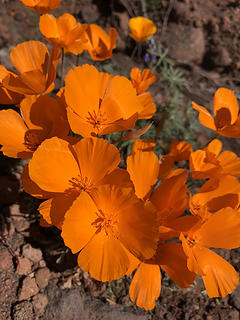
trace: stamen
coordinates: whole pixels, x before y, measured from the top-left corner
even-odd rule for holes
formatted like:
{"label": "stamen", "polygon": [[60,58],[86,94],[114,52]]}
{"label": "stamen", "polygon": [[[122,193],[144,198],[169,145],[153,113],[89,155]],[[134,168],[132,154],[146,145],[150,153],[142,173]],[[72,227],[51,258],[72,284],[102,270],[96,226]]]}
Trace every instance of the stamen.
{"label": "stamen", "polygon": [[97,231],[95,232],[98,233],[101,231],[104,231],[106,235],[107,236],[111,236],[115,238],[118,238],[119,233],[118,230],[118,224],[119,222],[116,216],[117,215],[111,215],[113,216],[105,215],[100,209],[97,213],[96,211],[97,218],[96,219],[92,224],[92,226],[96,227]]}

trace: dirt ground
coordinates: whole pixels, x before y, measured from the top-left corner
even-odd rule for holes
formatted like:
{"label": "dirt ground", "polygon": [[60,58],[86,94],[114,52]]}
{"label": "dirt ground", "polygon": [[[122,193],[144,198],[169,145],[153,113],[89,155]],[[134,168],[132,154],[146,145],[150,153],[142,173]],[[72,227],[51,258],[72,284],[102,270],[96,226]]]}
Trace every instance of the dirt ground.
{"label": "dirt ground", "polygon": [[[145,311],[138,308],[128,298],[128,288],[130,277],[108,283],[101,283],[92,279],[88,274],[83,272],[77,267],[76,258],[64,245],[60,237],[60,232],[54,228],[39,227],[38,200],[32,198],[23,191],[20,180],[23,162],[7,158],[0,155],[0,223],[2,227],[0,249],[0,320],[28,320],[33,319],[50,320],[55,319],[82,320],[125,320],[176,319],[197,320],[240,319],[240,286],[230,295],[222,299],[211,299],[207,296],[201,279],[197,278],[193,285],[187,289],[180,289],[163,273],[161,295],[153,311]],[[217,88],[222,87],[233,89],[240,98],[240,30],[239,26],[240,0],[166,0],[156,1],[159,5],[154,10],[148,8],[149,16],[155,21],[159,30],[155,38],[157,42],[161,42],[178,69],[182,72],[186,81],[182,89],[183,100],[191,100],[210,108],[213,95]],[[141,1],[115,0],[63,0],[59,8],[52,12],[57,16],[65,12],[73,13],[82,23],[96,23],[107,29],[112,25],[116,27],[119,33],[119,38],[117,48],[112,59],[115,71],[128,76],[131,68],[140,64],[129,56],[134,43],[128,36],[128,20],[133,15],[143,15]],[[18,43],[31,39],[44,41],[37,27],[39,16],[15,0],[0,0],[0,63],[10,69],[9,51]],[[167,85],[159,72],[157,81],[151,90],[156,102],[160,105],[164,103]],[[240,248],[227,252],[219,250],[220,254],[230,262],[239,272],[240,266]],[[240,141],[224,138],[225,148],[233,151],[240,155]],[[210,132],[199,126],[198,145],[204,145],[208,140]],[[67,56],[65,71],[74,66],[74,60]],[[79,63],[89,62],[88,57],[82,56]]]}

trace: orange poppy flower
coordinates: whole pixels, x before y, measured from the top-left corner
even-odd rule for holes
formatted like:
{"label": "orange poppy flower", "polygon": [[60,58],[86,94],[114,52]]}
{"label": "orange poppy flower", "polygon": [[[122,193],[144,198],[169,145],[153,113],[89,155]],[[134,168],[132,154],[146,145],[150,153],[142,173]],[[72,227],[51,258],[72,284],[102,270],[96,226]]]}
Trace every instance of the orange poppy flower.
{"label": "orange poppy flower", "polygon": [[[120,154],[116,147],[105,140],[96,138],[85,138],[81,140],[74,141],[74,144],[65,140],[55,137],[44,141],[34,154],[27,169],[24,173],[22,178],[25,191],[35,196],[42,198],[50,198],[39,206],[39,211],[48,224],[61,228],[64,218],[66,212],[69,207],[82,191],[91,192],[94,188],[100,184],[115,184],[132,188],[128,173],[125,170],[117,168],[120,161]],[[46,196],[47,192],[51,196]]]}
{"label": "orange poppy flower", "polygon": [[53,136],[66,137],[69,131],[69,126],[66,117],[66,112],[62,107],[55,99],[46,95],[44,96],[27,96],[21,103],[21,111],[22,117],[15,111],[11,109],[0,111],[0,125],[1,129],[0,134],[0,144],[3,145],[1,149],[4,155],[15,158],[21,158],[23,159],[30,158],[34,152],[36,150],[43,140]]}
{"label": "orange poppy flower", "polygon": [[176,161],[180,161],[189,160],[190,155],[192,151],[192,147],[188,142],[184,141],[179,141],[173,140],[170,146],[170,152],[166,155],[161,157],[159,176],[159,178],[163,179],[169,175],[173,168]]}
{"label": "orange poppy flower", "polygon": [[112,57],[112,50],[116,48],[117,34],[117,32],[115,28],[110,28],[109,35],[100,27],[99,26],[94,24],[89,24],[86,30],[87,40],[88,40],[85,46],[85,48],[88,52],[92,59],[96,61],[102,61],[108,59]]}
{"label": "orange poppy flower", "polygon": [[239,247],[240,243],[240,217],[239,212],[231,208],[225,208],[218,211],[213,214],[209,214],[202,219],[187,233],[186,238],[182,232],[180,239],[182,243],[184,251],[188,258],[187,264],[190,271],[191,271],[202,276],[209,297],[224,297],[229,294],[237,287],[239,280],[238,274],[232,266],[221,257],[207,248],[207,247],[231,249]]}
{"label": "orange poppy flower", "polygon": [[122,277],[128,269],[130,264],[126,249],[136,256],[142,258],[148,259],[154,255],[157,245],[157,216],[153,207],[144,205],[144,202],[136,197],[133,190],[129,188],[122,188],[112,185],[102,185],[93,190],[90,195],[83,191],[67,212],[62,228],[62,236],[66,245],[75,253],[80,252],[78,256],[78,264],[86,272],[90,272],[91,276],[100,281],[110,281]]}
{"label": "orange poppy flower", "polygon": [[154,23],[150,19],[143,17],[138,16],[140,17],[131,18],[129,21],[129,27],[131,31],[130,36],[131,37],[137,42],[144,42],[148,40],[152,35],[156,33],[157,29]]}
{"label": "orange poppy flower", "polygon": [[137,97],[136,93],[129,80],[124,77],[110,75],[106,73],[100,73],[94,66],[84,65],[71,70],[67,75],[65,81],[65,97],[68,108],[67,107],[68,118],[72,131],[85,137],[101,135],[119,131],[129,130],[134,128],[138,113],[143,109]]}
{"label": "orange poppy flower", "polygon": [[193,108],[199,112],[199,120],[201,124],[215,131],[220,135],[228,137],[239,138],[240,136],[240,121],[239,108],[237,100],[238,99],[234,96],[234,92],[228,89],[224,88],[220,88],[215,92],[213,103],[214,119],[211,115],[205,108],[199,105],[192,101]]}
{"label": "orange poppy flower", "polygon": [[133,86],[136,90],[137,91],[137,95],[139,95],[145,92],[151,84],[155,82],[157,79],[153,73],[150,69],[145,69],[141,72],[142,71],[138,68],[132,68],[130,76],[131,77],[131,81]]}
{"label": "orange poppy flower", "polygon": [[238,208],[240,201],[240,184],[237,178],[227,175],[222,175],[217,178],[212,178],[203,184],[199,191],[190,198],[190,203],[189,203],[192,214],[200,215],[202,210],[206,207],[208,211],[213,212],[217,211],[223,208],[227,207]]}
{"label": "orange poppy flower", "polygon": [[87,26],[76,22],[76,19],[71,15],[66,13],[56,19],[53,15],[48,14],[40,16],[39,27],[41,32],[45,37],[47,41],[60,47],[65,49],[70,52],[76,55],[81,54],[84,49],[84,45],[87,40],[85,34],[85,30]]}
{"label": "orange poppy flower", "polygon": [[62,0],[20,0],[25,6],[40,14],[43,14],[48,12],[58,7]]}
{"label": "orange poppy flower", "polygon": [[209,145],[203,150],[198,150],[191,153],[190,160],[190,166],[191,174],[194,179],[206,179],[212,177],[226,174],[235,176],[240,178],[240,160],[235,153],[229,151],[225,151],[220,154],[222,147],[222,142],[216,139],[209,143]]}
{"label": "orange poppy flower", "polygon": [[131,266],[127,272],[129,275],[138,265],[138,268],[133,277],[129,290],[130,299],[135,302],[138,307],[150,310],[155,307],[155,302],[159,297],[161,290],[161,273],[160,269],[161,267],[176,284],[183,288],[187,288],[194,280],[195,274],[187,269],[187,258],[180,243],[168,243],[164,244],[159,244],[156,252],[153,258],[143,262],[132,256],[131,258],[133,261]]}
{"label": "orange poppy flower", "polygon": [[144,69],[142,73],[141,74],[141,70],[137,68],[133,68],[130,75],[132,84],[133,86],[136,90],[138,97],[140,101],[143,106],[143,111],[139,113],[139,118],[143,119],[147,119],[152,117],[155,114],[156,110],[156,106],[154,102],[150,93],[146,91],[150,85],[152,83],[156,81],[156,78],[150,69]]}
{"label": "orange poppy flower", "polygon": [[20,44],[13,48],[10,55],[13,64],[20,74],[20,76],[12,72],[8,72],[5,68],[5,75],[2,79],[2,85],[9,90],[22,94],[27,95],[35,95],[43,93],[47,93],[53,90],[54,86],[54,82],[56,75],[56,68],[61,55],[61,50],[55,47],[52,48],[50,55],[50,58],[46,45],[38,41],[28,41]]}

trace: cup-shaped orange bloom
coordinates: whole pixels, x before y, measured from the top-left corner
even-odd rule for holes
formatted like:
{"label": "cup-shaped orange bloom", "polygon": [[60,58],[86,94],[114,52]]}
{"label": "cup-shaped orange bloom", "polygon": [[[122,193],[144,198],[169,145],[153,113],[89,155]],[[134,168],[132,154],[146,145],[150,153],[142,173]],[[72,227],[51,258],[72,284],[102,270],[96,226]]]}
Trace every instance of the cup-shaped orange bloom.
{"label": "cup-shaped orange bloom", "polygon": [[131,32],[129,35],[137,42],[144,42],[149,39],[152,35],[156,33],[157,29],[155,23],[154,25],[153,21],[147,18],[139,16],[140,17],[131,18],[129,21],[129,27],[131,31]]}
{"label": "cup-shaped orange bloom", "polygon": [[199,105],[194,102],[192,104],[194,109],[199,112],[199,120],[201,124],[215,131],[220,135],[228,137],[239,138],[240,136],[240,123],[239,106],[237,100],[238,99],[234,96],[234,92],[228,89],[224,88],[220,88],[215,92],[213,103],[214,119],[211,115],[207,110],[207,109]]}
{"label": "cup-shaped orange bloom", "polygon": [[48,12],[58,7],[62,0],[20,0],[25,6],[31,9],[40,14],[43,14]]}
{"label": "cup-shaped orange bloom", "polygon": [[231,208],[225,208],[212,214],[208,214],[207,218],[201,219],[187,234],[186,239],[183,233],[180,237],[184,251],[188,258],[187,264],[190,271],[191,271],[202,276],[209,297],[224,297],[229,294],[237,287],[239,280],[238,274],[232,266],[217,254],[205,247],[221,248],[230,249],[239,247],[240,243],[240,216],[238,211]]}
{"label": "cup-shaped orange bloom", "polygon": [[47,48],[45,44],[38,41],[28,41],[20,44],[13,48],[10,55],[12,63],[20,74],[20,75],[12,72],[8,72],[5,68],[5,75],[2,79],[2,85],[9,90],[22,94],[27,95],[35,95],[49,92],[53,90],[54,86],[54,82],[56,75],[56,68],[61,55],[61,50],[54,46],[51,51],[50,56]]}
{"label": "cup-shaped orange bloom", "polygon": [[53,98],[46,95],[44,96],[27,96],[21,103],[21,111],[22,117],[15,111],[11,109],[0,111],[0,144],[3,145],[1,149],[4,155],[15,158],[21,158],[23,159],[30,158],[35,151],[42,142],[44,140],[54,136],[67,137],[70,129],[66,118],[66,112],[61,104]]}
{"label": "cup-shaped orange bloom", "polygon": [[163,178],[163,179],[169,175],[173,169],[174,165],[174,163],[180,161],[189,160],[190,155],[192,151],[192,146],[186,141],[179,141],[173,140],[170,146],[170,152],[166,155],[161,157],[160,162],[159,178]]}
{"label": "cup-shaped orange bloom", "polygon": [[76,55],[81,54],[84,49],[84,45],[87,40],[85,34],[85,30],[88,25],[83,25],[77,22],[75,18],[70,14],[66,13],[61,16],[57,18],[49,14],[43,15],[40,17],[39,26],[41,32],[45,37],[47,41],[60,47],[65,49],[70,52]]}
{"label": "cup-shaped orange bloom", "polygon": [[220,154],[222,148],[222,144],[220,140],[216,139],[209,143],[209,145],[203,150],[198,150],[191,153],[190,160],[190,166],[191,174],[194,179],[206,179],[212,177],[216,177],[220,175],[232,175],[240,178],[240,160],[235,153],[229,151],[225,151]]}
{"label": "cup-shaped orange bloom", "polygon": [[143,108],[130,81],[127,78],[119,76],[113,76],[106,73],[100,73],[94,66],[84,65],[71,70],[67,75],[65,81],[65,99],[66,99],[68,118],[72,131],[85,137],[101,135],[118,131],[122,131],[134,128],[135,122],[138,117],[138,114]]}
{"label": "cup-shaped orange bloom", "polygon": [[129,294],[130,298],[138,307],[150,310],[155,307],[155,302],[159,297],[161,290],[161,267],[176,284],[183,288],[187,288],[194,280],[195,274],[187,269],[187,258],[180,244],[178,243],[167,243],[165,244],[159,244],[154,257],[149,260],[142,262],[135,257],[131,257],[132,263],[131,267],[128,271],[127,274],[131,273],[139,264],[139,266],[134,275],[129,290]]}
{"label": "cup-shaped orange bloom", "polygon": [[105,140],[96,138],[85,138],[73,143],[55,137],[44,141],[35,153],[29,163],[29,165],[23,174],[22,179],[25,191],[35,196],[42,198],[50,198],[39,206],[39,210],[46,222],[61,228],[67,210],[83,190],[89,193],[97,186],[106,183],[116,184],[131,187],[131,183],[128,175],[124,169],[117,168],[120,161],[120,155],[118,150],[114,145],[110,144]]}
{"label": "cup-shaped orange bloom", "polygon": [[136,256],[145,259],[151,258],[154,254],[157,246],[158,233],[157,226],[157,217],[156,212],[153,206],[146,206],[143,201],[137,198],[132,189],[128,188],[122,188],[112,185],[102,185],[93,190],[90,195],[83,191],[66,213],[62,229],[62,236],[66,245],[75,253],[80,252],[78,256],[78,264],[85,272],[90,272],[91,276],[100,281],[110,281],[122,277],[128,270],[130,263],[126,249]]}
{"label": "cup-shaped orange bloom", "polygon": [[135,89],[136,89],[137,94],[140,101],[143,106],[143,111],[139,114],[139,118],[143,119],[147,119],[152,117],[155,114],[156,110],[156,106],[154,102],[150,93],[151,92],[146,92],[151,83],[155,82],[156,78],[150,69],[144,69],[141,73],[141,70],[137,68],[133,68],[130,75],[132,84]]}
{"label": "cup-shaped orange bloom", "polygon": [[86,30],[87,40],[85,47],[91,57],[94,61],[103,61],[112,57],[112,50],[116,48],[117,34],[117,32],[115,28],[110,28],[109,32],[109,36],[100,26],[93,24],[89,24]]}
{"label": "cup-shaped orange bloom", "polygon": [[142,71],[138,68],[132,68],[131,73],[130,75],[133,86],[136,90],[138,95],[139,95],[145,92],[151,84],[155,82],[157,79],[153,73],[150,69],[145,69],[141,72]]}
{"label": "cup-shaped orange bloom", "polygon": [[240,199],[240,184],[237,178],[229,175],[221,175],[217,178],[212,178],[203,184],[199,191],[191,197],[189,205],[192,213],[196,215],[200,215],[205,206],[209,212],[214,212],[226,207],[238,208]]}

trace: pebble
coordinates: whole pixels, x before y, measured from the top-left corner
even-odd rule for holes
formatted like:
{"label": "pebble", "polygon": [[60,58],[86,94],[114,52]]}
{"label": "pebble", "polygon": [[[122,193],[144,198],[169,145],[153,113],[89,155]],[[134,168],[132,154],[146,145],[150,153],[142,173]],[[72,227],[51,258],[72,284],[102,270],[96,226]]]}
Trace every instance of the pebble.
{"label": "pebble", "polygon": [[26,300],[35,295],[39,292],[39,289],[36,283],[35,278],[26,277],[23,281],[22,286],[19,292],[19,301]]}
{"label": "pebble", "polygon": [[34,248],[29,244],[25,244],[22,249],[22,252],[23,256],[27,258],[33,262],[36,263],[40,262],[42,259],[42,251],[40,249]]}
{"label": "pebble", "polygon": [[18,264],[17,269],[16,271],[18,275],[28,275],[31,271],[31,263],[29,259],[20,257],[18,259]]}

